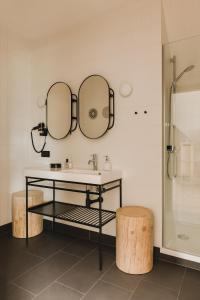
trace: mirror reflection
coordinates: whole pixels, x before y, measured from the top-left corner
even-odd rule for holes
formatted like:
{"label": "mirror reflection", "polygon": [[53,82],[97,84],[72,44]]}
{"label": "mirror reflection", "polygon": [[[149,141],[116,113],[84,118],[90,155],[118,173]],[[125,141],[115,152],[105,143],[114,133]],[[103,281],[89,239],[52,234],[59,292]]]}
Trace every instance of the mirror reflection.
{"label": "mirror reflection", "polygon": [[[87,137],[91,139],[96,139],[104,135],[110,127],[110,121],[111,115],[114,119],[114,115],[110,112],[112,111],[114,106],[114,93],[112,93],[106,80],[102,76],[98,75],[91,75],[84,80],[80,87],[79,92],[78,100],[79,116],[79,126],[82,133]],[[113,102],[112,105],[110,99],[112,95]]]}
{"label": "mirror reflection", "polygon": [[72,120],[72,95],[70,87],[65,83],[63,82],[55,82],[50,88],[47,94],[46,111],[47,123],[48,131],[51,137],[55,139],[62,139],[64,138],[70,133]]}

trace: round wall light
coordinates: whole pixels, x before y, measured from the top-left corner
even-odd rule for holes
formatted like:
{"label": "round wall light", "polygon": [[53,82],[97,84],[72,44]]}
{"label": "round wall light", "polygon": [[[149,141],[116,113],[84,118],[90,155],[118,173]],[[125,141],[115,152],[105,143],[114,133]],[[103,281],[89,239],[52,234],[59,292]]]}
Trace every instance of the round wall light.
{"label": "round wall light", "polygon": [[121,96],[126,97],[130,96],[132,93],[132,89],[133,91],[131,84],[127,82],[123,82],[120,86],[119,91]]}

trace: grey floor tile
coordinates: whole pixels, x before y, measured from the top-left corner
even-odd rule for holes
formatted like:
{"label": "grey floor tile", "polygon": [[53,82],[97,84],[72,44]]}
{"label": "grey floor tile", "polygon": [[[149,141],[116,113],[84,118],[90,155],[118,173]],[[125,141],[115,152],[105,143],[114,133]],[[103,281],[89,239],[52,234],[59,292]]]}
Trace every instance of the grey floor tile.
{"label": "grey floor tile", "polygon": [[156,262],[155,262],[153,270],[149,273],[145,275],[145,280],[147,280],[153,282],[157,284],[162,285],[168,288],[174,289],[175,291],[179,291],[182,281],[185,270],[185,268],[180,266],[162,261],[158,261]]}
{"label": "grey floor tile", "polygon": [[195,283],[200,284],[200,271],[195,270],[191,269],[187,269],[185,275],[184,280],[186,281],[190,281]]}
{"label": "grey floor tile", "polygon": [[58,252],[58,253],[54,255],[29,272],[26,273],[20,277],[16,280],[16,284],[34,293],[38,294],[41,290],[45,288],[58,277],[62,274],[74,264],[78,261],[78,258],[69,254],[62,252]]}
{"label": "grey floor tile", "polygon": [[[161,261],[155,263],[153,271],[144,275],[129,275],[118,270],[116,266],[111,264],[115,261],[115,248],[103,246],[103,271],[100,272],[98,268],[98,249],[93,249],[99,245],[88,241],[72,239],[64,235],[56,233],[46,232],[36,237],[29,240],[29,246],[27,249],[25,240],[13,238],[10,234],[3,232],[0,236],[0,300],[28,300],[33,299],[33,293],[37,294],[41,292],[35,299],[51,300],[78,299],[82,297],[81,293],[88,293],[85,297],[85,299],[103,300],[115,298],[125,300],[135,290],[131,300],[172,300],[177,299],[178,290],[180,293],[178,300],[200,300],[200,272],[188,268],[185,273],[185,268]],[[18,287],[11,283],[14,279]],[[79,259],[90,253],[91,253],[83,259]],[[46,260],[49,255],[53,255]],[[59,282],[55,283],[56,278]]]}
{"label": "grey floor tile", "polygon": [[[12,279],[17,276],[21,273],[25,271],[29,268],[40,262],[43,259],[35,256],[27,252],[27,250],[26,243],[24,239],[19,239],[11,237],[13,236],[8,235],[7,236],[3,236],[0,240],[1,244],[0,251],[0,266],[3,266],[4,270],[5,276]],[[0,278],[1,276],[1,271],[2,267],[0,270]]]}
{"label": "grey floor tile", "polygon": [[4,254],[7,256],[7,254],[12,255],[16,253],[16,251],[23,251],[39,256],[46,258],[48,256],[59,250],[64,248],[68,244],[74,240],[74,239],[65,235],[57,233],[47,232],[49,233],[45,232],[37,236],[30,238],[29,239],[28,247],[27,247],[25,239],[15,238],[7,234],[1,237],[1,242],[2,246],[0,248],[0,258],[3,258]]}
{"label": "grey floor tile", "polygon": [[[23,251],[16,250],[14,254],[14,250],[12,253],[8,252],[7,256],[1,256],[0,263],[1,268],[0,269],[0,280],[1,282],[2,278],[6,281],[8,281],[12,280],[24,272],[28,270],[36,265],[41,262],[42,262],[43,258],[37,257],[33,255]],[[2,257],[4,257],[3,261]]]}
{"label": "grey floor tile", "polygon": [[25,239],[22,239],[14,238],[10,235],[6,234],[6,235],[1,236],[1,242],[0,253],[0,257],[1,259],[4,255],[5,254],[12,254],[17,252],[15,251],[25,250],[26,248],[26,244]]}
{"label": "grey floor tile", "polygon": [[89,292],[83,299],[88,300],[108,300],[112,299],[119,300],[128,300],[131,294],[130,292],[113,285],[102,281],[99,281]]}
{"label": "grey floor tile", "polygon": [[7,283],[4,272],[1,272],[0,275],[0,288],[5,286]]}
{"label": "grey floor tile", "polygon": [[179,297],[179,300],[199,300],[200,298],[200,273],[199,271],[187,269],[184,279],[181,289]]}
{"label": "grey floor tile", "polygon": [[173,300],[177,300],[177,298],[178,292],[175,291],[164,287],[164,286],[157,285],[157,284],[146,281],[142,281],[136,289],[132,298],[130,299],[133,300]]}
{"label": "grey floor tile", "polygon": [[96,249],[94,252],[85,258],[73,268],[68,272],[63,275],[58,281],[67,285],[84,293],[88,291],[88,290],[95,282],[112,264],[114,260],[112,256],[105,253],[103,253],[103,270],[99,272],[98,259],[98,252]]}
{"label": "grey floor tile", "polygon": [[41,300],[78,300],[83,296],[80,293],[66,287],[58,283],[55,283],[49,287],[34,299]]}
{"label": "grey floor tile", "polygon": [[102,245],[102,248],[103,252],[113,256],[115,259],[116,256],[116,252],[115,248],[110,246]]}
{"label": "grey floor tile", "polygon": [[40,257],[46,258],[50,255],[51,255],[55,252],[62,249],[73,241],[74,239],[65,235],[60,234],[56,233],[43,233],[35,237],[29,239],[29,243],[28,246],[27,251],[35,255],[42,256]]}
{"label": "grey floor tile", "polygon": [[0,299],[3,300],[29,300],[33,299],[33,295],[26,291],[25,291],[22,289],[11,284],[8,285],[0,288]]}
{"label": "grey floor tile", "polygon": [[71,243],[64,248],[63,251],[70,253],[77,256],[82,257],[86,256],[89,252],[97,247],[97,245],[96,244],[86,240],[81,239],[83,240],[76,240]]}
{"label": "grey floor tile", "polygon": [[9,235],[8,232],[4,231],[0,231],[0,237],[8,235],[7,236]]}
{"label": "grey floor tile", "polygon": [[127,274],[119,270],[116,266],[117,265],[113,265],[111,269],[103,276],[102,280],[115,284],[123,288],[130,290],[134,290],[143,277],[143,275],[133,275]]}
{"label": "grey floor tile", "polygon": [[6,299],[6,297],[7,297],[10,286],[10,284],[5,284],[5,283],[1,285],[0,288],[0,299]]}
{"label": "grey floor tile", "polygon": [[200,300],[200,286],[196,285],[198,284],[193,284],[190,282],[183,282],[183,284],[181,288],[180,294],[178,299],[181,300]]}

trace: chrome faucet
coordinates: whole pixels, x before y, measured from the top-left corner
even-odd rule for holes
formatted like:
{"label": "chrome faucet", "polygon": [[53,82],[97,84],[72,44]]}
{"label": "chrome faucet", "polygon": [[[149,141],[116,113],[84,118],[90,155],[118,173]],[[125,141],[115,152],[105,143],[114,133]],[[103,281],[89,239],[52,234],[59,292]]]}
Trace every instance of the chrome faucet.
{"label": "chrome faucet", "polygon": [[92,162],[93,166],[93,170],[97,170],[98,166],[97,159],[97,154],[93,154],[90,156],[93,158],[88,161],[89,166]]}

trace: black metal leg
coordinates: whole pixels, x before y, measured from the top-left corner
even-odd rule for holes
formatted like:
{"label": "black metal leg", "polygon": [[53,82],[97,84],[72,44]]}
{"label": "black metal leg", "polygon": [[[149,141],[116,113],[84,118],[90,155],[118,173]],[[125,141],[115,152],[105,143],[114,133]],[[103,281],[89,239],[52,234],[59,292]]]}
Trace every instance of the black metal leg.
{"label": "black metal leg", "polygon": [[26,244],[28,247],[28,229],[29,231],[28,224],[28,177],[26,177],[26,197],[25,201],[26,205],[25,204],[26,208]]}
{"label": "black metal leg", "polygon": [[102,195],[101,187],[99,184],[99,269],[101,272],[102,268],[102,263],[103,265],[102,258],[102,199],[101,201]]}
{"label": "black metal leg", "polygon": [[52,231],[55,232],[55,181],[53,181],[53,220],[52,227]]}
{"label": "black metal leg", "polygon": [[[77,190],[65,188],[61,188],[56,185],[56,179],[48,179],[52,182],[53,186],[38,184],[38,182],[47,179],[41,178],[43,179],[38,179],[34,177],[26,177],[26,235],[26,242],[28,246],[29,229],[28,223],[29,211],[33,213],[38,213],[42,215],[46,215],[44,213],[37,209],[41,206],[48,205],[53,202],[53,214],[51,214],[52,220],[52,231],[55,231],[56,217],[62,219],[61,216],[56,215],[56,197],[55,193],[57,189],[60,190],[64,190],[72,192],[72,191],[80,193],[87,193],[87,198],[89,205],[86,202],[86,207],[90,205],[92,203],[99,202],[99,211],[97,219],[95,218],[95,224],[91,223],[88,220],[88,226],[99,227],[98,251],[99,249],[99,270],[102,270],[103,266],[102,243],[102,227],[114,218],[114,213],[111,219],[101,221],[104,211],[102,207],[103,198],[102,197],[103,193],[110,191],[114,189],[119,188],[120,204],[120,208],[122,205],[122,179],[115,180],[106,184],[98,185],[92,185],[98,187],[98,191],[92,192],[86,190],[78,189]],[[39,205],[31,209],[28,206],[28,190],[29,186],[33,186],[45,188],[52,189],[53,193],[53,200],[45,204]],[[71,222],[75,222],[77,223],[86,225],[87,222],[82,222],[81,216],[77,215]],[[99,196],[97,199],[90,199],[90,194]],[[107,188],[107,184],[115,184],[115,185]],[[90,216],[89,212],[86,212],[86,216]],[[115,212],[104,210],[110,213]],[[74,182],[77,184],[84,184],[82,183]],[[62,181],[57,180],[61,183]],[[99,224],[96,223],[99,221]]]}
{"label": "black metal leg", "polygon": [[120,179],[120,187],[119,185],[120,193],[120,207],[122,207],[122,179]]}

